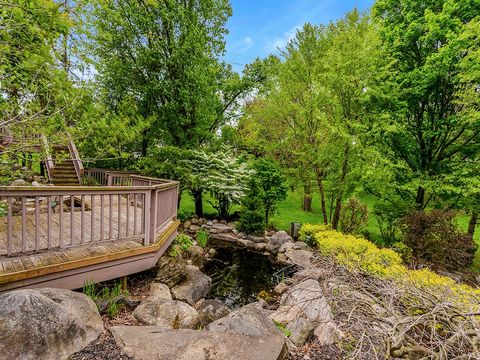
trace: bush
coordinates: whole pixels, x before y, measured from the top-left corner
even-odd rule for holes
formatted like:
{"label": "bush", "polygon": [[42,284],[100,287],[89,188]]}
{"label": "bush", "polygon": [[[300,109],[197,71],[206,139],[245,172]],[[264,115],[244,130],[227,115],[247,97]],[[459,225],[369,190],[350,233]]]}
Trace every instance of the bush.
{"label": "bush", "polygon": [[368,221],[368,206],[364,203],[357,199],[352,196],[342,208],[339,221],[340,229],[343,233],[350,234],[359,234]]}
{"label": "bush", "polygon": [[[374,276],[408,286],[426,290],[463,308],[469,309],[473,305],[478,306],[478,296],[480,296],[480,289],[476,289],[464,284],[459,284],[449,277],[441,276],[428,269],[411,270],[404,266],[400,255],[391,249],[381,249],[366,239],[340,233],[319,225],[304,225],[305,233],[309,231],[315,231],[313,236],[320,252],[324,255],[334,257],[337,262],[353,270],[362,270]],[[408,301],[421,303],[422,299],[402,299]]]}
{"label": "bush", "polygon": [[191,219],[194,215],[194,214],[191,210],[185,209],[180,209],[177,213],[177,217],[182,223],[186,221]]}
{"label": "bush", "polygon": [[314,235],[316,233],[322,231],[330,230],[331,229],[329,225],[321,225],[303,224],[300,229],[299,232],[299,240],[304,242],[308,244],[306,245],[312,246],[315,244]]}
{"label": "bush", "polygon": [[237,231],[243,232],[249,235],[263,236],[265,229],[265,220],[263,215],[261,211],[263,210],[261,201],[258,195],[258,184],[252,179],[249,183],[249,189],[246,197],[242,201],[242,210],[238,221],[236,227]]}
{"label": "bush", "polygon": [[193,245],[193,241],[192,240],[188,235],[182,233],[177,235],[177,236],[172,243],[169,250],[168,255],[172,257],[176,257],[180,255],[183,251],[187,250],[189,247]]}
{"label": "bush", "polygon": [[103,287],[97,292],[97,285],[92,281],[85,281],[82,292],[93,300],[96,304],[99,311],[101,310],[100,305],[105,306],[105,311],[112,319],[116,316],[123,305],[118,303],[121,295],[128,296],[128,290],[123,290],[120,283],[115,283],[113,288],[107,287]]}
{"label": "bush", "polygon": [[209,234],[208,232],[204,230],[200,230],[196,235],[197,244],[202,247],[205,248],[209,239]]}
{"label": "bush", "polygon": [[467,267],[472,264],[476,248],[474,241],[466,234],[460,231],[454,221],[454,213],[450,211],[433,210],[429,213],[422,211],[415,211],[410,213],[401,220],[401,228],[403,235],[403,243],[412,249],[413,262],[443,267],[452,270],[456,270]]}

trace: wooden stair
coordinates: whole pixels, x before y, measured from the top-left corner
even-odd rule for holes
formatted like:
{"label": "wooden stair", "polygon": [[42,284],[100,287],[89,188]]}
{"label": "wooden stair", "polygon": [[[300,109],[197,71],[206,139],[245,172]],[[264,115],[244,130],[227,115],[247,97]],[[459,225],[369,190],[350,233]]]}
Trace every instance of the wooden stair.
{"label": "wooden stair", "polygon": [[52,173],[52,181],[54,185],[68,186],[79,185],[80,181],[75,168],[74,163],[67,146],[57,145],[53,147],[53,153],[52,153],[55,164]]}

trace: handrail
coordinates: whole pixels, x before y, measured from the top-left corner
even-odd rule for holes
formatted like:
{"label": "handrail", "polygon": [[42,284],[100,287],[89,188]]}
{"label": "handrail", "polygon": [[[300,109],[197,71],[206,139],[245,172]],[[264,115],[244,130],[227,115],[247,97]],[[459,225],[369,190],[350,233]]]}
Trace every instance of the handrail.
{"label": "handrail", "polygon": [[54,248],[67,248],[103,242],[134,240],[141,241],[143,245],[150,245],[176,217],[178,200],[179,182],[147,177],[132,173],[99,169],[85,169],[84,177],[100,174],[104,175],[103,183],[95,186],[38,186],[16,187],[8,186],[0,187],[0,197],[5,200],[7,207],[6,221],[0,221],[0,231],[7,234],[6,246],[0,241],[0,255],[17,256],[32,252],[47,251]]}
{"label": "handrail", "polygon": [[51,156],[50,150],[47,139],[43,134],[41,138],[46,154],[45,165],[49,181],[52,181],[53,177],[53,172],[54,164],[53,160]]}
{"label": "handrail", "polygon": [[83,164],[76,146],[69,132],[65,131],[69,141],[68,146],[71,157],[72,158],[75,169],[79,183],[81,180],[82,175],[83,177]]}

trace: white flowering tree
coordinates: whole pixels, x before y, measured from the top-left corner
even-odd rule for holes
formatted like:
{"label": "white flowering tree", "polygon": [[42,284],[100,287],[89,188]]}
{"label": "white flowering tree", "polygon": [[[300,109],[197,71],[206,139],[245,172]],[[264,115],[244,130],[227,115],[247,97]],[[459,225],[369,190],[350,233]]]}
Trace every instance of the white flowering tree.
{"label": "white flowering tree", "polygon": [[224,219],[228,218],[232,205],[239,202],[244,197],[248,187],[248,180],[252,174],[251,170],[247,168],[247,164],[241,161],[228,150],[224,150],[208,153],[202,150],[195,150],[190,160],[190,164],[192,171],[190,187],[192,191],[209,192],[215,200],[212,205],[218,212],[219,217]]}

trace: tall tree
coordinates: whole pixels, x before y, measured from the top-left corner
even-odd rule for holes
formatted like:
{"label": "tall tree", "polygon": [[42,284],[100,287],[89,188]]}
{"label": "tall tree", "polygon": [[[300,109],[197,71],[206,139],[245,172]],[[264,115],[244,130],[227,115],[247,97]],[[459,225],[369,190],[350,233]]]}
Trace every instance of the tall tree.
{"label": "tall tree", "polygon": [[[454,163],[476,158],[480,147],[480,119],[478,115],[478,28],[471,25],[475,18],[478,23],[479,1],[431,0],[424,1],[404,0],[378,0],[373,10],[380,25],[383,48],[392,65],[385,69],[387,77],[382,90],[392,98],[387,109],[388,118],[381,123],[380,139],[387,146],[385,151],[397,165],[407,171],[398,174],[397,178],[403,187],[402,191],[406,200],[415,204],[418,209],[424,209],[445,184],[437,180],[455,168]],[[471,102],[476,98],[476,105]]]}
{"label": "tall tree", "polygon": [[89,2],[86,12],[93,24],[90,34],[91,48],[97,68],[99,81],[102,85],[105,101],[112,110],[126,97],[132,98],[139,113],[149,124],[142,133],[140,146],[141,153],[145,155],[149,147],[161,144],[168,144],[183,147],[195,147],[218,128],[218,110],[222,105],[218,92],[218,81],[222,68],[217,59],[224,49],[225,22],[232,11],[227,0],[187,1],[172,0],[134,1],[101,0]]}

